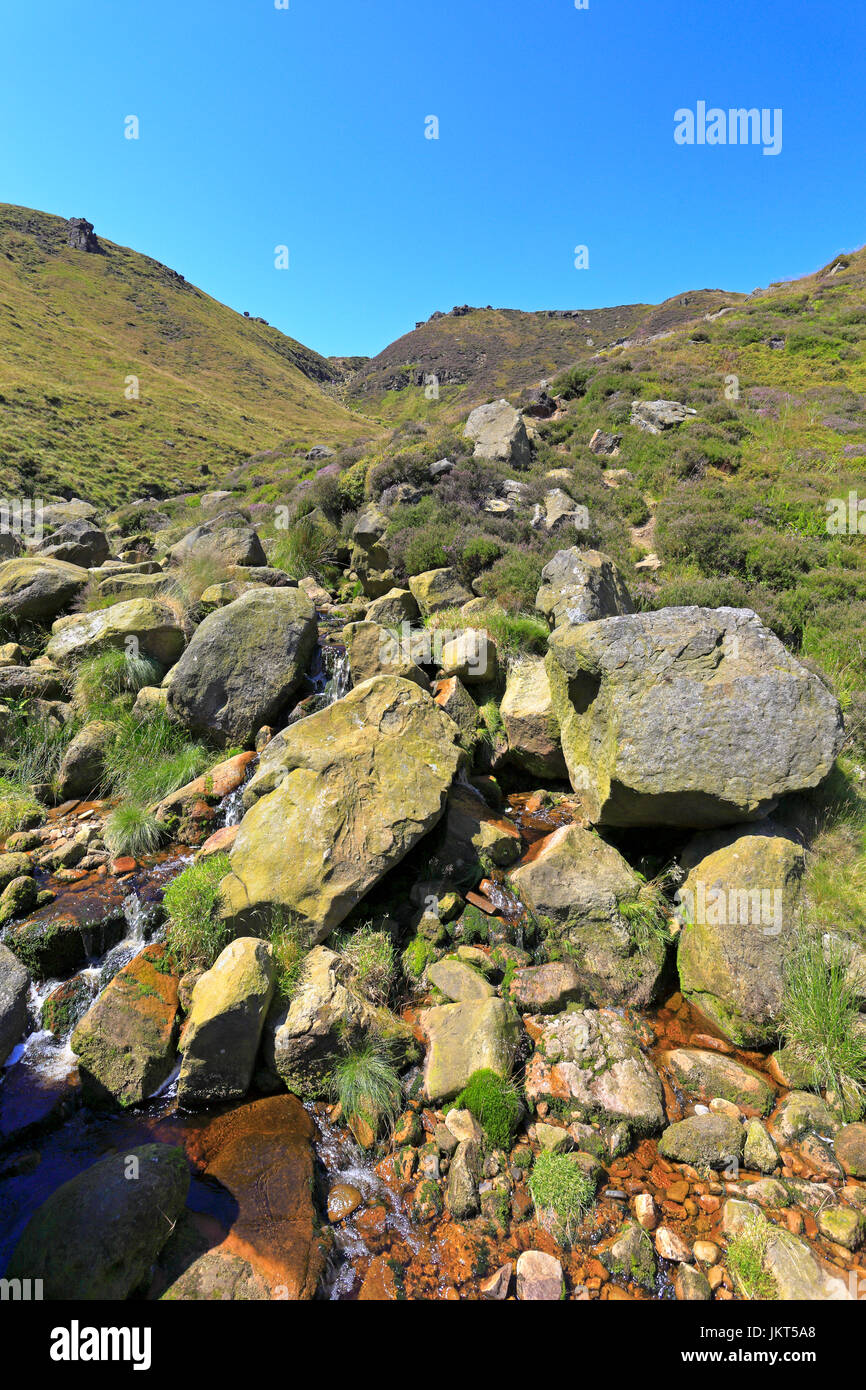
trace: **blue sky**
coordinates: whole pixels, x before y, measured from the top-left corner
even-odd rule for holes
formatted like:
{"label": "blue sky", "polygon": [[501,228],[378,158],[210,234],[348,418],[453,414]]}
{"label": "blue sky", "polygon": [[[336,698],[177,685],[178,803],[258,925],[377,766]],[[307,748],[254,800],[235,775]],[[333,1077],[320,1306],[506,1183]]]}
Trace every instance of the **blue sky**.
{"label": "blue sky", "polygon": [[[866,18],[862,0],[838,0],[831,10],[806,0],[592,0],[584,11],[567,0],[290,0],[286,11],[270,0],[94,0],[73,8],[64,0],[18,4],[4,5],[0,92],[0,200],[88,218],[103,236],[156,257],[232,307],[261,315],[322,353],[375,353],[435,310],[463,302],[529,309],[659,301],[679,291],[706,286],[744,290],[809,271],[866,240],[866,118],[862,92]],[[710,106],[783,109],[783,148],[776,158],[753,146],[677,146],[673,114],[702,100]],[[289,270],[274,269],[274,250],[289,246]],[[124,118],[140,120],[139,140],[124,139]],[[576,245],[589,248],[589,269],[574,269]],[[439,118],[439,140],[425,140],[425,117]]]}

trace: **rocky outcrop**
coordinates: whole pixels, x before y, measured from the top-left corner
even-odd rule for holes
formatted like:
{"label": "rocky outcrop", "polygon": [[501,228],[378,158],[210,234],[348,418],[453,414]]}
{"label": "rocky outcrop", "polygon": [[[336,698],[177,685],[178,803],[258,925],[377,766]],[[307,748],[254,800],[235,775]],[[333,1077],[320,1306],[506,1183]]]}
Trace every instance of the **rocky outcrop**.
{"label": "rocky outcrop", "polygon": [[800,922],[801,883],[806,861],[802,846],[780,834],[761,834],[748,832],[699,837],[692,858],[704,847],[712,851],[697,860],[678,892],[678,910],[683,926],[677,954],[682,992],[732,1041],[748,1048],[770,1042],[776,1034],[782,1005],[785,964]]}
{"label": "rocky outcrop", "polygon": [[696,411],[677,402],[664,400],[634,401],[632,406],[630,423],[640,429],[652,434],[657,435],[682,424],[688,417],[696,415]]}
{"label": "rocky outcrop", "polygon": [[46,648],[48,658],[60,665],[99,654],[111,649],[132,649],[136,655],[150,656],[167,668],[176,662],[184,648],[185,638],[181,622],[174,608],[157,599],[139,598],[121,602],[89,613],[71,615],[57,619],[52,626],[52,636]]}
{"label": "rocky outcrop", "polygon": [[635,610],[622,575],[612,560],[601,552],[573,547],[558,551],[542,570],[543,583],[536,597],[536,611],[546,618],[551,628],[597,621],[610,617],[629,614]]}
{"label": "rocky outcrop", "polygon": [[555,629],[551,636],[547,668],[572,786],[580,792],[591,821],[618,826],[659,825],[709,827],[764,817],[782,794],[818,786],[830,771],[843,737],[840,707],[823,683],[794,659],[750,610],[690,608],[666,609]]}
{"label": "rocky outcrop", "polygon": [[655,994],[665,959],[664,942],[651,937],[644,942],[635,939],[626,913],[639,902],[642,883],[616,849],[591,832],[574,823],[564,826],[534,846],[528,861],[512,872],[512,883],[540,925],[548,941],[567,954],[581,977],[584,1000],[598,1006],[623,1005],[646,1007]]}
{"label": "rocky outcrop", "polygon": [[567,1105],[575,1119],[586,1122],[597,1120],[610,1129],[625,1120],[634,1135],[650,1135],[661,1129],[665,1118],[663,1087],[655,1069],[641,1049],[638,1039],[628,1025],[613,1013],[586,1009],[537,1019],[538,1039],[535,1052],[526,1066],[526,1099],[533,1105],[543,1100]]}
{"label": "rocky outcrop", "polygon": [[102,249],[95,234],[93,224],[83,218],[74,217],[69,219],[66,224],[66,231],[67,245],[75,250],[93,254],[100,254]]}
{"label": "rocky outcrop", "polygon": [[465,436],[475,441],[474,458],[503,462],[516,469],[528,468],[532,459],[532,449],[522,414],[505,399],[478,407],[469,415],[464,432]]}
{"label": "rocky outcrop", "polygon": [[335,704],[294,724],[269,744],[244,797],[247,810],[231,854],[232,872],[223,883],[227,917],[239,931],[277,906],[296,912],[318,941],[326,938],[371,887],[435,825],[443,813],[447,791],[465,756],[459,748],[457,727],[418,686],[397,677],[379,676],[361,684]]}
{"label": "rocky outcrop", "polygon": [[224,746],[235,744],[250,746],[260,726],[277,724],[308,665],[317,637],[315,610],[309,597],[300,589],[276,588],[254,590],[204,618],[173,672],[168,693],[168,706],[183,725],[193,733],[208,735]]}
{"label": "rocky outcrop", "polygon": [[166,1144],[151,1144],[109,1155],[57,1188],[32,1217],[16,1246],[5,1273],[8,1279],[41,1280],[43,1297],[51,1301],[125,1300],[148,1279],[154,1262],[184,1208],[189,1184],[189,1172],[183,1150]]}

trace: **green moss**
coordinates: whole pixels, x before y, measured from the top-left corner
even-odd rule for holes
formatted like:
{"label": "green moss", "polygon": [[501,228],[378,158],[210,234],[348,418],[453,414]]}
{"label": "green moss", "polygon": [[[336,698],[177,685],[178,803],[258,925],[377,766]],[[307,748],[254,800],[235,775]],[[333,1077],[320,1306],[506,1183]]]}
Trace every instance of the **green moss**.
{"label": "green moss", "polygon": [[469,1110],[483,1128],[492,1147],[509,1150],[524,1108],[514,1083],[490,1069],[480,1069],[472,1074],[466,1086],[458,1095],[450,1108]]}

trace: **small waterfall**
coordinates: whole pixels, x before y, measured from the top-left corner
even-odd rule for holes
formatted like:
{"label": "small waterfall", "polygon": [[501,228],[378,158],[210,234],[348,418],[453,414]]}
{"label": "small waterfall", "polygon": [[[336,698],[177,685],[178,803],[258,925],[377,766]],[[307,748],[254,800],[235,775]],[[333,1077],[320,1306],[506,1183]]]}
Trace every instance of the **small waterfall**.
{"label": "small waterfall", "polygon": [[330,677],[325,688],[325,693],[328,697],[327,703],[331,704],[343,698],[349,691],[351,684],[351,677],[348,656],[345,648],[332,647],[325,650],[325,665],[329,672]]}
{"label": "small waterfall", "polygon": [[244,784],[228,795],[220,805],[217,817],[219,826],[223,828],[239,825],[244,815],[243,798]]}

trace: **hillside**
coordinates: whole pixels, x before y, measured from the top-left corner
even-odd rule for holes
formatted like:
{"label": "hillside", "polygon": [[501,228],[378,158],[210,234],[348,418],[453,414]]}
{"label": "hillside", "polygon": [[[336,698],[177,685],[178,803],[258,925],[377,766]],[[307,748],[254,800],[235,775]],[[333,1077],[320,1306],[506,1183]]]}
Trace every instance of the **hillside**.
{"label": "hillside", "polygon": [[440,392],[438,412],[457,413],[496,395],[509,395],[540,379],[550,377],[578,359],[589,358],[614,344],[646,339],[740,302],[742,296],[713,289],[681,294],[658,306],[639,304],[589,310],[554,310],[537,312],[457,306],[447,314],[437,313],[360,366],[349,381],[347,399],[364,411],[391,420],[434,417],[438,407],[425,399],[423,386],[428,375],[437,376]]}
{"label": "hillside", "polygon": [[[143,482],[179,492],[201,482],[201,476],[233,466],[253,451],[289,441],[295,446],[367,438],[374,432],[327,393],[340,375],[327,360],[258,319],[246,319],[156,261],[97,236],[99,252],[69,247],[66,221],[58,216],[0,204],[0,485],[5,493],[77,493],[96,503],[121,502],[138,495]],[[139,400],[125,398],[130,375],[139,377]]]}

